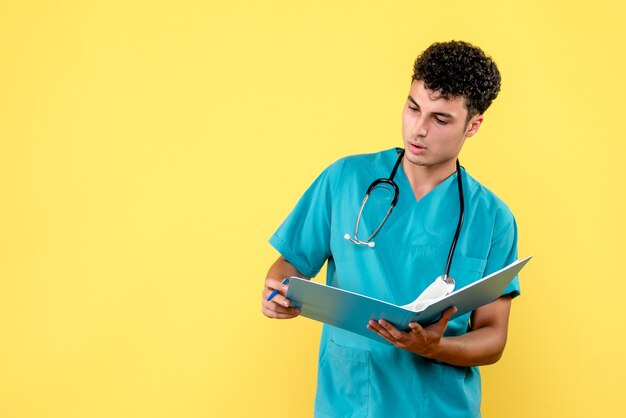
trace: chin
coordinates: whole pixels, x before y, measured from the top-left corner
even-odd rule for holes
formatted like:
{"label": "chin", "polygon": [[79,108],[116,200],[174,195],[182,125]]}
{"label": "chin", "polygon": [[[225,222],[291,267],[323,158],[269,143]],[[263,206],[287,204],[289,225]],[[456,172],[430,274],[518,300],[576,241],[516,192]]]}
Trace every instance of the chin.
{"label": "chin", "polygon": [[414,155],[409,152],[405,152],[405,156],[408,162],[414,165],[419,166],[424,166],[428,165],[428,163],[426,159],[422,157]]}

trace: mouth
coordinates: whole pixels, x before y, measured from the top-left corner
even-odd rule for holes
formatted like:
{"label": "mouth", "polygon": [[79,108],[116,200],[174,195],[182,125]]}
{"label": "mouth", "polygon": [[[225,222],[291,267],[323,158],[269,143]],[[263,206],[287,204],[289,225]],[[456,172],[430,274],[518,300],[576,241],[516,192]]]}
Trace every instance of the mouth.
{"label": "mouth", "polygon": [[409,142],[408,144],[411,151],[415,153],[420,153],[424,152],[427,148],[427,147],[421,144]]}

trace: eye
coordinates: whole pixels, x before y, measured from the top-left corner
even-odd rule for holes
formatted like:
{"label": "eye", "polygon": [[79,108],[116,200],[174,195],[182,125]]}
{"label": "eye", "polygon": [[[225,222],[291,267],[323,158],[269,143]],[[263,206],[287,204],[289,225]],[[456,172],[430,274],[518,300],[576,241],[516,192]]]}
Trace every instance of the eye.
{"label": "eye", "polygon": [[440,118],[435,118],[435,120],[438,124],[443,125],[447,125],[448,123],[448,121],[447,120],[439,119]]}
{"label": "eye", "polygon": [[419,111],[419,109],[415,107],[409,106],[408,107],[411,111],[415,112]]}

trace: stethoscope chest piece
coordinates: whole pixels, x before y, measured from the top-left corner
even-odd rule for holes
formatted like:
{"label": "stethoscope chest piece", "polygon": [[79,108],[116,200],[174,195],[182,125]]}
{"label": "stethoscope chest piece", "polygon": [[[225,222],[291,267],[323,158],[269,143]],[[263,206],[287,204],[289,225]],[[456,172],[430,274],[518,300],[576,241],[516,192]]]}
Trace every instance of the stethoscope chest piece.
{"label": "stethoscope chest piece", "polygon": [[449,274],[443,274],[439,276],[438,276],[436,280],[439,281],[439,280],[443,281],[446,285],[446,293],[444,294],[448,294],[454,291],[455,287],[455,281],[453,277],[448,275]]}

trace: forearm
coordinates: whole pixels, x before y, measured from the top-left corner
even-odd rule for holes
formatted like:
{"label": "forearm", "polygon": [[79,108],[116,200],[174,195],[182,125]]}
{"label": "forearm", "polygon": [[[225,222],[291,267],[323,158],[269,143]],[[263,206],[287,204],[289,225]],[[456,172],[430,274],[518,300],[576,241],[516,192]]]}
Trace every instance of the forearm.
{"label": "forearm", "polygon": [[450,364],[460,366],[475,366],[493,364],[500,359],[506,346],[511,299],[509,295],[498,299],[490,304],[477,309],[472,316],[472,330],[461,336],[443,337],[426,356]]}
{"label": "forearm", "polygon": [[437,350],[426,356],[451,365],[467,367],[472,366],[478,366],[492,364],[498,361],[502,356],[506,343],[506,335],[502,336],[498,330],[491,327],[483,327],[460,336],[444,337],[441,340]]}

